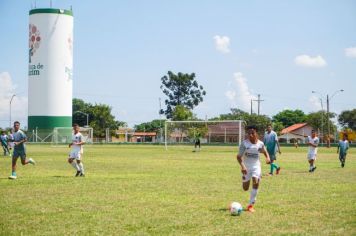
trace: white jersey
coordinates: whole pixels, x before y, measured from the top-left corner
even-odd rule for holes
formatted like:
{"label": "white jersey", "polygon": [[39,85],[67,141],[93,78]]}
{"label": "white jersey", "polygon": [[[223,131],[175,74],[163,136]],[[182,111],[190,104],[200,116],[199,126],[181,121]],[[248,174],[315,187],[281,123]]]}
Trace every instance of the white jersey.
{"label": "white jersey", "polygon": [[83,141],[83,137],[81,133],[79,131],[77,134],[73,134],[72,137],[72,141],[71,152],[74,152],[83,153],[82,145],[81,145],[76,144],[79,143]]}
{"label": "white jersey", "polygon": [[239,151],[239,155],[244,157],[243,160],[243,162],[247,169],[248,169],[261,166],[260,161],[260,154],[263,150],[264,148],[264,144],[262,141],[258,140],[256,144],[251,143],[250,140],[246,139],[248,140],[244,140],[240,146]]}
{"label": "white jersey", "polygon": [[[319,138],[317,137],[313,138],[310,136],[308,136],[307,139],[307,143],[311,143],[317,146],[318,146],[319,142]],[[316,155],[317,153],[317,147],[309,146],[308,155]]]}

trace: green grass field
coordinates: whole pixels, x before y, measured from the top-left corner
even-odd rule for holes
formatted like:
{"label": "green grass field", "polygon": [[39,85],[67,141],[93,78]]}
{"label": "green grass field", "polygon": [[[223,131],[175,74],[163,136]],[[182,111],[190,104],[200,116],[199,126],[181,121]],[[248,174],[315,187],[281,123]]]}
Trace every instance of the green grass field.
{"label": "green grass field", "polygon": [[[10,158],[0,158],[0,235],[188,235],[356,235],[356,149],[351,149],[344,169],[340,168],[335,148],[319,148],[316,173],[309,173],[306,157],[306,148],[283,148],[278,160],[282,167],[280,176],[263,177],[255,207],[256,213],[245,212],[240,216],[230,216],[227,206],[231,201],[238,201],[245,206],[248,202],[249,192],[242,191],[240,170],[236,160],[236,147],[204,147],[200,153],[192,153],[192,147],[173,147],[166,152],[162,146],[86,145],[84,159],[86,178],[73,177],[75,171],[66,161],[69,148],[32,145],[28,145],[27,154],[38,162],[36,166],[18,166],[18,179],[14,181],[6,179],[10,175],[11,165]],[[269,166],[263,163],[263,174],[267,173]]]}

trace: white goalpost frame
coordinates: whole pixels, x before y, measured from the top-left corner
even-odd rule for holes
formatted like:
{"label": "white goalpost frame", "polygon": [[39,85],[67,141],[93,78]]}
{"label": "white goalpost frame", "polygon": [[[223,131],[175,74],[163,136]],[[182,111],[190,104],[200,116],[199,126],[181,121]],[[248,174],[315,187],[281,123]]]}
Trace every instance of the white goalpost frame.
{"label": "white goalpost frame", "polygon": [[[206,121],[202,120],[200,121],[188,120],[186,121],[165,121],[165,149],[168,150],[168,145],[167,138],[168,140],[167,124],[175,124],[194,123],[198,123],[207,124],[207,126],[210,122],[210,124],[223,123],[238,123],[238,129],[239,131],[238,136],[239,134],[238,141],[238,145],[240,145],[243,139],[241,130],[242,128],[242,123],[246,124],[246,122],[242,120],[218,120],[212,121],[214,120]],[[225,141],[226,139],[226,134],[225,136]]]}
{"label": "white goalpost frame", "polygon": [[[56,127],[53,129],[52,138],[52,143],[53,145],[64,144],[71,142],[71,137],[73,132],[73,128],[71,127]],[[80,132],[82,133],[84,140],[84,142],[89,143],[93,143],[93,128],[89,127],[80,127]],[[67,136],[61,140],[58,139],[60,138],[59,131],[61,131],[61,130],[65,131],[67,135]],[[69,135],[70,133],[70,136],[68,136]]]}

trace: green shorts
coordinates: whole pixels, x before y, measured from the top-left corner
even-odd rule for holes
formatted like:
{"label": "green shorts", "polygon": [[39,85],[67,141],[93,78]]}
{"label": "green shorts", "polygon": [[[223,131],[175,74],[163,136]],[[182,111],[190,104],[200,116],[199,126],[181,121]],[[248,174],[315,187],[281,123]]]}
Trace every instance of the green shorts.
{"label": "green shorts", "polygon": [[269,153],[268,151],[269,156],[271,161],[273,161],[277,159],[276,157],[276,153]]}
{"label": "green shorts", "polygon": [[16,158],[20,157],[22,159],[20,160],[25,160],[26,158],[26,154],[25,150],[17,150],[15,149],[13,153],[13,156],[11,157]]}

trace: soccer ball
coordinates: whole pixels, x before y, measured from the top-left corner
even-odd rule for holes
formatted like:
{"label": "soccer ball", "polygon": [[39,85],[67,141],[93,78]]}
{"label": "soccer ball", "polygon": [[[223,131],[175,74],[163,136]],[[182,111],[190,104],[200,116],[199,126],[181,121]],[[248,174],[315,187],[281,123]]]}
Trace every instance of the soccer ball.
{"label": "soccer ball", "polygon": [[232,202],[230,205],[230,211],[231,215],[236,216],[240,215],[242,213],[243,209],[241,204],[237,202]]}

